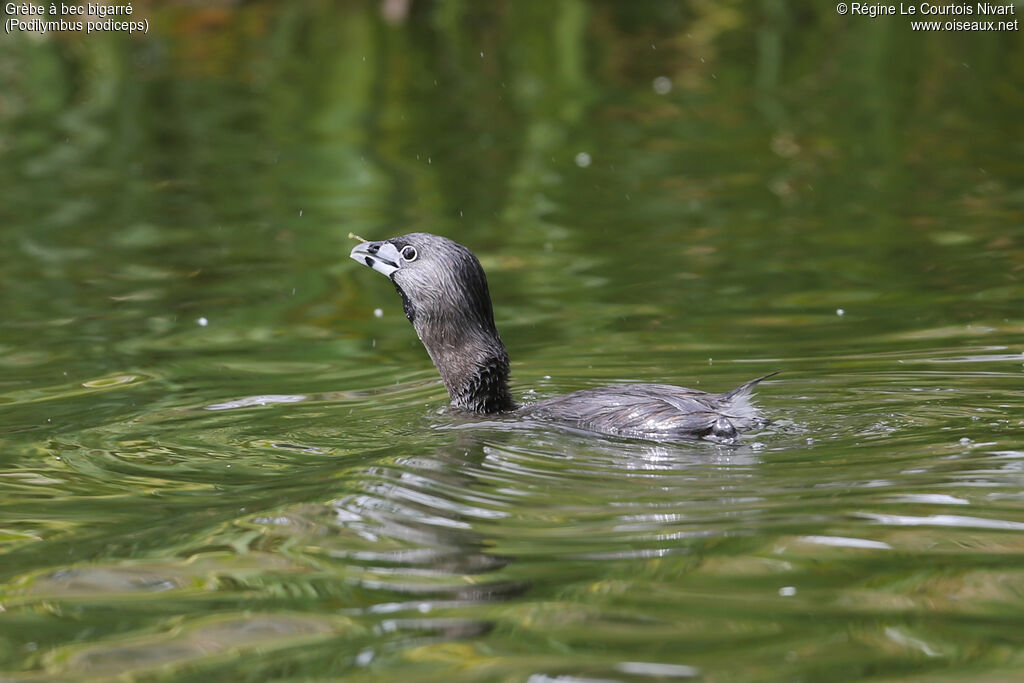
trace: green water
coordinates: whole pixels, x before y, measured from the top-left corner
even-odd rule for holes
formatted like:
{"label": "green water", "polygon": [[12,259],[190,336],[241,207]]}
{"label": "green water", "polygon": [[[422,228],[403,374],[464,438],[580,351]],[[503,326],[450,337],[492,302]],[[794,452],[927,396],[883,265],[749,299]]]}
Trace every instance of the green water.
{"label": "green water", "polygon": [[[146,36],[0,35],[0,680],[9,681],[126,680],[657,680],[695,677],[710,681],[1012,680],[1024,677],[1024,57],[1020,33],[912,33],[902,17],[843,17],[823,3],[479,3],[439,0],[389,24],[375,2],[136,7],[153,25]],[[622,380],[673,383],[718,391],[778,369],[757,399],[774,423],[736,448],[611,440],[507,421],[470,421],[445,412],[446,394],[385,279],[347,259],[350,231],[375,239],[416,230],[442,233],[472,247],[488,271],[499,327],[512,356],[514,393],[523,400]]]}

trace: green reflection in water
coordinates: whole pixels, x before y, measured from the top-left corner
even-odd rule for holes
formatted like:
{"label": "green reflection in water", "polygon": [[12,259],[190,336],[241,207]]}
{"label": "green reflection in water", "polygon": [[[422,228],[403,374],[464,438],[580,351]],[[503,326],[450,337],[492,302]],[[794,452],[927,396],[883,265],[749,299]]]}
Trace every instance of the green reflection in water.
{"label": "green reflection in water", "polygon": [[[138,6],[154,26],[149,36],[4,36],[0,54],[0,273],[5,283],[0,335],[0,670],[12,680],[110,679],[468,679],[704,677],[725,680],[928,678],[1011,680],[1020,676],[1022,552],[1024,174],[1020,171],[1024,69],[1016,33],[912,33],[901,18],[844,17],[805,3],[483,3],[437,2],[357,5]],[[445,394],[389,288],[347,260],[349,231],[380,238],[414,229],[441,232],[473,247],[487,268],[518,395],[527,399],[618,380],[671,382],[717,390],[780,368],[758,400],[777,421],[736,449],[612,441],[501,420],[470,422],[442,410]]]}

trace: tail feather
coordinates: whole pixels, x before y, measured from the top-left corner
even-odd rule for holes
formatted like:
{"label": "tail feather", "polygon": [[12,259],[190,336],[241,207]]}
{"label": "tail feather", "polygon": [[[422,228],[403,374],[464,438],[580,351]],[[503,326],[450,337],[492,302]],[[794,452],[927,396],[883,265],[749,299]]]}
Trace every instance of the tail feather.
{"label": "tail feather", "polygon": [[728,401],[732,401],[739,398],[748,398],[757,384],[764,380],[779,374],[782,371],[776,371],[748,381],[723,395],[723,400]]}

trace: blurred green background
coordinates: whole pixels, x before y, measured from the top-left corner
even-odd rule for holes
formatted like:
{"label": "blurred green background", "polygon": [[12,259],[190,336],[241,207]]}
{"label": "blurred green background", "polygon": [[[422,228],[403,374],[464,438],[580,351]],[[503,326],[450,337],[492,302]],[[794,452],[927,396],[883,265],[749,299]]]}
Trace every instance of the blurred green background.
{"label": "blurred green background", "polygon": [[[759,1],[374,1],[131,3],[148,34],[8,33],[0,36],[0,673],[2,680],[542,680],[703,678],[707,680],[1013,680],[1023,673],[1024,524],[1024,42],[1019,31],[912,31],[909,17],[838,15],[834,3]],[[471,422],[445,412],[446,395],[388,283],[347,259],[350,231],[374,240],[417,230],[444,234],[471,247],[487,269],[499,327],[513,359],[513,393],[524,400],[613,381],[667,382],[718,391],[778,369],[758,399],[775,424],[737,449],[608,441],[509,421]]]}

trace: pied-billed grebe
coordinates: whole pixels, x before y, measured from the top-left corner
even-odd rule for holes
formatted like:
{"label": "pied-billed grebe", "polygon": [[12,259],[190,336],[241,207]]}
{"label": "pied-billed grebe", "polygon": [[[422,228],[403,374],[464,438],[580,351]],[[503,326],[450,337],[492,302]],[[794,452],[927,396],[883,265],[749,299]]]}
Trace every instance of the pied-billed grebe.
{"label": "pied-billed grebe", "polygon": [[741,431],[766,425],[749,400],[755,385],[770,375],[752,380],[726,393],[716,394],[670,385],[652,384],[624,384],[588,389],[520,406],[514,402],[508,386],[509,357],[496,329],[486,277],[478,259],[465,247],[444,237],[426,233],[414,233],[382,241],[364,242],[351,249],[351,258],[389,277],[402,297],[404,311],[440,374],[454,407],[481,415],[511,413],[606,434],[663,441],[687,439],[702,439],[735,444]]}

